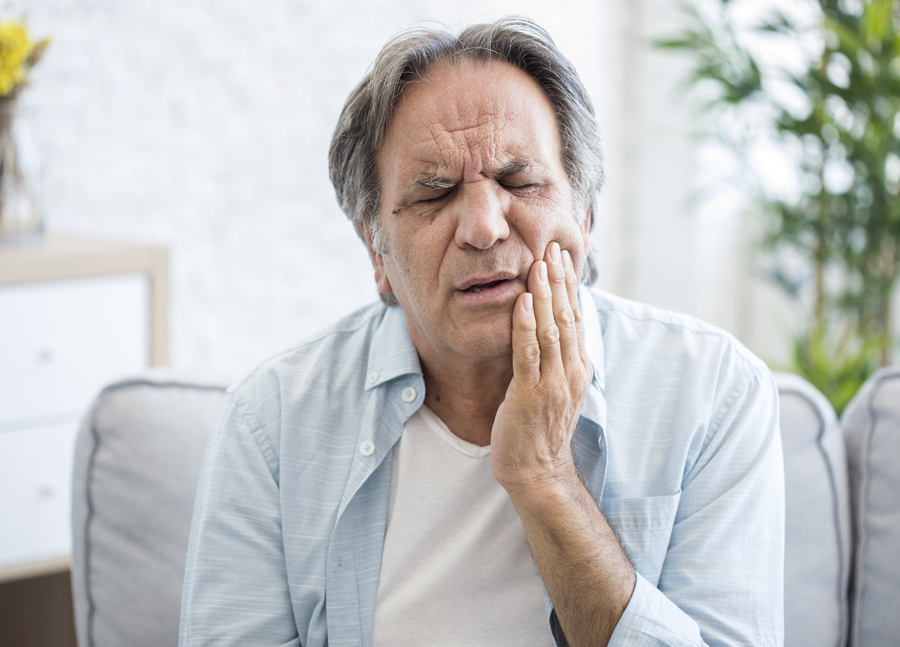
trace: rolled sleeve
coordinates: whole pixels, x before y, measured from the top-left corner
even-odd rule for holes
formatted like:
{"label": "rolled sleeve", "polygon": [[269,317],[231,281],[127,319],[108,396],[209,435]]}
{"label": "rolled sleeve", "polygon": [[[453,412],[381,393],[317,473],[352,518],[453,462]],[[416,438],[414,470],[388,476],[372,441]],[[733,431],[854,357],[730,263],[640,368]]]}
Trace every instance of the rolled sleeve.
{"label": "rolled sleeve", "polygon": [[630,601],[609,642],[609,647],[630,647],[648,645],[663,645],[675,647],[693,647],[703,644],[698,624],[681,610],[666,596],[639,574],[636,574],[636,585]]}

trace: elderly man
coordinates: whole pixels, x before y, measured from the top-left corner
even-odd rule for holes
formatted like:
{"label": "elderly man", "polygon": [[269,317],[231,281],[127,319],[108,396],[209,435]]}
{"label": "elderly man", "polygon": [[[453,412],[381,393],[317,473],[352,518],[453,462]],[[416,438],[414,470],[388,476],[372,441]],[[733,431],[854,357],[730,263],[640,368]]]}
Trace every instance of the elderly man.
{"label": "elderly man", "polygon": [[270,360],[230,391],[204,464],[189,550],[182,618],[181,645],[332,645],[782,645],[783,491],[775,389],[765,366],[726,334],[702,323],[578,286],[589,271],[589,232],[602,175],[598,139],[589,100],[574,70],[542,29],[523,19],[469,27],[458,36],[420,29],[390,41],[346,103],[331,144],[331,176],[341,205],[367,244],[383,303],[364,308]]}

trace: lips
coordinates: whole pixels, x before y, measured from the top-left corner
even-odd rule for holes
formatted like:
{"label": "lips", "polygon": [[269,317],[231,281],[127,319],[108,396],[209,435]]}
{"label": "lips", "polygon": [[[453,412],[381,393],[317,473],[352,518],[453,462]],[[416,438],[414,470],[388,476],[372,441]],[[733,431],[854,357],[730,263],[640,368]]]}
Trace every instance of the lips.
{"label": "lips", "polygon": [[510,272],[500,272],[487,276],[477,277],[473,277],[459,284],[456,289],[463,292],[476,293],[495,287],[503,282],[517,278],[517,274]]}
{"label": "lips", "polygon": [[500,283],[500,281],[494,281],[489,283],[474,285],[470,287],[464,291],[472,293],[477,293],[490,288],[494,287]]}

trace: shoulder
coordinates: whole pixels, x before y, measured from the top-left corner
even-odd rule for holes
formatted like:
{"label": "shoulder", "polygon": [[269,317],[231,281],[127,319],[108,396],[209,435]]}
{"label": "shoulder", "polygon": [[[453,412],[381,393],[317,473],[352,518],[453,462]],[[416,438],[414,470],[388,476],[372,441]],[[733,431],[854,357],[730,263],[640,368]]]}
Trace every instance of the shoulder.
{"label": "shoulder", "polygon": [[766,451],[777,446],[778,397],[769,367],[729,333],[693,317],[659,309],[593,290],[603,340],[605,396],[608,407],[610,466],[607,496],[641,496],[678,492],[696,469],[725,444],[733,451],[751,454],[761,447]]}
{"label": "shoulder", "polygon": [[669,421],[659,429],[664,435],[680,428],[686,439],[697,434],[708,439],[734,411],[743,407],[752,407],[777,412],[777,392],[771,372],[764,363],[728,332],[690,316],[666,311],[624,299],[599,291],[592,291],[601,329],[604,358],[605,394],[612,410],[627,412],[630,417]]}
{"label": "shoulder", "polygon": [[286,430],[311,442],[326,442],[342,429],[354,432],[352,422],[359,419],[366,400],[365,386],[366,370],[373,339],[378,332],[387,309],[383,304],[371,304],[344,317],[327,327],[309,335],[283,351],[267,359],[229,389],[232,406],[238,410],[253,434],[272,447],[272,455],[278,455],[282,448]]}
{"label": "shoulder", "polygon": [[622,298],[600,290],[592,289],[591,294],[594,299],[602,332],[607,367],[617,367],[651,362],[660,370],[690,367],[693,373],[706,371],[718,374],[736,372],[751,376],[768,376],[769,370],[765,363],[749,350],[729,332],[691,316],[661,309],[645,304]]}
{"label": "shoulder", "polygon": [[303,338],[288,348],[265,360],[241,380],[229,389],[237,400],[260,399],[260,391],[269,392],[275,387],[293,386],[299,387],[312,381],[320,381],[322,372],[339,374],[343,379],[352,379],[364,372],[369,348],[373,337],[386,311],[386,306],[378,303],[373,303],[349,314],[334,323]]}

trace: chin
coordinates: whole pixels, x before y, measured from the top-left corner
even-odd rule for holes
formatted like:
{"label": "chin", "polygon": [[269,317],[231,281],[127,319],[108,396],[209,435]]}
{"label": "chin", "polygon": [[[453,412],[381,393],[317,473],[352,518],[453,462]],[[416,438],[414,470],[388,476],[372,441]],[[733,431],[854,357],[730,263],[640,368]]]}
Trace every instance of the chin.
{"label": "chin", "polygon": [[461,353],[474,358],[507,357],[512,354],[512,340],[511,329],[507,328],[502,331],[467,331],[466,339],[462,339],[458,345]]}

